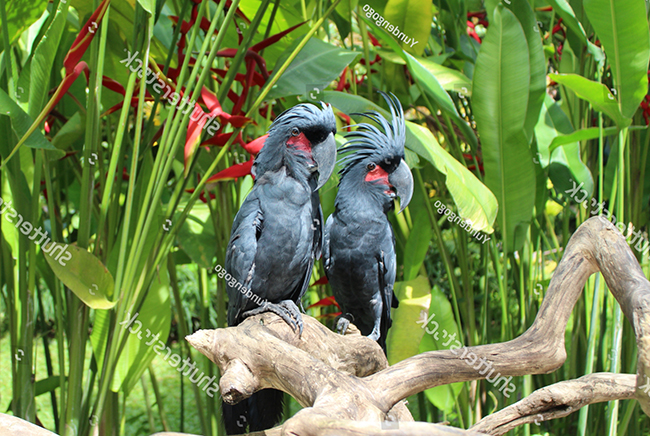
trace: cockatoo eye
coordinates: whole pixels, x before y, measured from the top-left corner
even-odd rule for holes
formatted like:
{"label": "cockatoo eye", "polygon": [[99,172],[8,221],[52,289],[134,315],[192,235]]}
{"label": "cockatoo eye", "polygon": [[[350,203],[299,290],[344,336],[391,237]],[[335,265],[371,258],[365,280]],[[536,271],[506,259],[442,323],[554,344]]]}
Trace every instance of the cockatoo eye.
{"label": "cockatoo eye", "polygon": [[376,164],[371,162],[367,165],[367,169],[370,171],[374,170],[376,168]]}
{"label": "cockatoo eye", "polygon": [[300,134],[300,130],[296,127],[293,127],[291,131],[291,135],[294,136],[298,136]]}

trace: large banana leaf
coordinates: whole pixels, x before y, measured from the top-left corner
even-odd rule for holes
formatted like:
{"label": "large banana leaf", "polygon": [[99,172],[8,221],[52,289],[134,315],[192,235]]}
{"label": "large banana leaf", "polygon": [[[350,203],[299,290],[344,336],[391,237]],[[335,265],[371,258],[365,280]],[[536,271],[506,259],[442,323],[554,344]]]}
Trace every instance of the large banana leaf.
{"label": "large banana leaf", "polygon": [[528,104],[524,126],[527,137],[530,143],[533,136],[533,130],[537,122],[540,110],[544,101],[544,97],[546,88],[546,63],[542,45],[541,32],[537,24],[535,15],[529,3],[525,1],[516,1],[510,3],[507,7],[512,11],[522,26],[528,46],[529,57],[530,77],[529,93]]}
{"label": "large banana leaf", "polygon": [[618,102],[622,115],[629,118],[633,116],[641,101],[648,92],[648,79],[647,75],[650,56],[650,38],[645,2],[638,0],[585,0],[583,4],[588,17],[596,32],[604,48],[608,62],[612,69]]}
{"label": "large banana leaf", "polygon": [[518,20],[510,10],[498,5],[494,11],[494,17],[483,43],[477,59],[474,78],[472,106],[482,144],[485,173],[485,183],[496,196],[500,207],[497,219],[503,235],[504,247],[509,251],[517,250],[525,238],[525,234],[532,217],[535,195],[535,177],[533,161],[524,130],[529,92],[529,54],[525,34]]}
{"label": "large banana leaf", "polygon": [[[402,31],[404,35],[401,45],[407,51],[419,55],[423,53],[428,41],[433,15],[433,6],[431,1],[425,0],[389,0],[384,10],[384,18],[392,25],[398,27],[399,32],[393,31],[399,35]],[[407,44],[410,39],[411,43]]]}
{"label": "large banana leaf", "polygon": [[[474,229],[489,233],[493,231],[492,227],[497,211],[497,201],[491,191],[477,179],[475,175],[442,148],[430,130],[417,124],[406,121],[406,147],[427,160],[447,177],[446,184],[458,208],[459,215],[465,220],[471,220]],[[344,113],[358,113],[374,110],[390,118],[388,112],[361,96],[332,91],[327,91],[323,93],[322,99]]]}

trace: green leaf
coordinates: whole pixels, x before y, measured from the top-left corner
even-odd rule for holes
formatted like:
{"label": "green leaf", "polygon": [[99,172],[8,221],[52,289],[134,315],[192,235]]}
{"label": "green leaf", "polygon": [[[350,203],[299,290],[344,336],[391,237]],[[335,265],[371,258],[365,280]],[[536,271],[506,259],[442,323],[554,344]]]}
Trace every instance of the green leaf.
{"label": "green leaf", "polygon": [[[49,377],[35,382],[34,389],[35,393],[34,396],[37,397],[46,393],[51,392],[58,388],[60,384],[61,379],[59,375],[53,375]],[[7,408],[7,410],[11,410],[13,405],[13,399],[11,399]]]}
{"label": "green leaf", "polygon": [[465,96],[471,96],[471,80],[460,71],[445,67],[434,62],[427,58],[412,57],[418,62],[437,80],[444,90],[457,92],[461,93]]}
{"label": "green leaf", "polygon": [[148,12],[149,14],[154,15],[156,10],[155,4],[155,0],[137,0],[138,2],[144,10]]}
{"label": "green leaf", "polygon": [[[70,150],[75,149],[74,145],[83,140],[86,128],[85,115],[82,115],[81,110],[72,115],[68,120],[59,130],[52,139],[52,145],[58,149],[63,150]],[[82,144],[80,144],[79,149],[81,149]]]}
{"label": "green leaf", "polygon": [[[11,120],[12,129],[20,139],[27,133],[33,122],[32,118],[19,106],[10,98],[4,90],[0,89],[0,115],[8,116]],[[25,142],[24,145],[31,148],[50,150],[54,152],[53,155],[58,158],[63,157],[66,153],[57,149],[47,140],[39,130],[35,130]]]}
{"label": "green leaf", "polygon": [[335,8],[335,10],[340,16],[342,18],[349,21],[351,18],[351,12],[357,8],[358,0],[350,0],[348,1],[341,1]]}
{"label": "green leaf", "polygon": [[550,78],[560,84],[572,90],[578,97],[591,103],[594,109],[604,113],[610,117],[617,125],[621,129],[631,125],[631,119],[623,115],[618,105],[615,97],[604,84],[589,80],[581,76],[574,74],[549,74]]}
{"label": "green leaf", "polygon": [[554,185],[559,191],[564,192],[573,187],[573,182],[584,185],[584,189],[592,195],[594,184],[590,170],[581,160],[579,143],[575,141],[553,151],[549,150],[552,143],[559,135],[569,135],[574,131],[569,119],[557,102],[547,95],[540,113],[539,120],[535,128],[540,163],[543,168],[548,168],[550,177]]}
{"label": "green leaf", "polygon": [[[597,127],[590,128],[582,129],[569,134],[555,136],[548,147],[548,150],[552,153],[556,148],[561,147],[567,144],[599,138],[600,134],[600,129]],[[603,137],[610,136],[617,134],[619,130],[617,127],[602,128]]]}
{"label": "green leaf", "polygon": [[563,23],[573,32],[577,35],[580,42],[587,47],[588,51],[593,55],[596,62],[599,62],[605,59],[601,49],[589,41],[589,40],[582,25],[576,17],[574,10],[566,0],[548,0],[549,4],[552,6],[553,10],[559,17],[563,19]]}
{"label": "green leaf", "polygon": [[427,209],[421,208],[417,213],[413,222],[413,226],[411,230],[404,249],[404,258],[403,262],[404,268],[404,280],[408,281],[416,278],[424,262],[432,236],[432,230]]}
{"label": "green leaf", "polygon": [[68,10],[67,3],[59,2],[59,8],[56,10],[54,18],[35,50],[31,60],[31,64],[29,80],[29,115],[33,118],[37,117],[45,105],[48,94],[48,88],[55,58],[57,53],[62,34],[65,28],[67,21]]}
{"label": "green leaf", "polygon": [[[49,0],[7,0],[5,4],[7,13],[8,28],[7,27],[10,44],[16,43],[20,35],[42,16],[47,7]],[[4,50],[2,38],[0,38],[0,50]],[[1,30],[3,23],[0,23]]]}
{"label": "green leaf", "polygon": [[[203,268],[210,269],[215,266],[213,259],[216,253],[217,241],[210,211],[207,204],[200,203],[194,205],[182,226],[177,235],[177,240],[179,245],[197,265]],[[181,212],[177,212],[174,217],[174,221],[178,221]],[[183,210],[186,208],[179,206],[178,210]],[[246,197],[242,195],[242,201]]]}
{"label": "green leaf", "polygon": [[[429,98],[452,118],[456,124],[462,131],[466,139],[474,149],[477,147],[477,142],[474,132],[464,119],[460,117],[451,98],[439,82],[434,73],[423,65],[420,60],[402,50],[395,40],[383,29],[378,28],[375,23],[362,16],[362,18],[370,27],[374,29],[374,34],[387,44],[393,51],[405,61],[413,77]],[[458,91],[463,91],[461,87]]]}
{"label": "green leaf", "polygon": [[[127,394],[139,381],[143,373],[157,354],[162,356],[170,354],[165,353],[161,354],[154,349],[157,345],[159,350],[165,344],[169,334],[171,325],[171,304],[170,299],[169,276],[165,270],[161,270],[155,277],[135,321],[129,328],[129,333],[126,345],[121,355],[113,377],[112,391],[119,392],[122,388]],[[138,328],[137,321],[141,322],[141,328]],[[126,323],[121,326],[126,328]],[[165,266],[164,260],[161,264]]]}
{"label": "green leaf", "polygon": [[[458,208],[459,213],[463,219],[468,219],[472,221],[474,229],[489,233],[493,231],[492,227],[497,211],[497,204],[496,199],[490,190],[478,180],[474,174],[442,148],[430,130],[407,120],[406,125],[406,147],[428,161],[447,177],[446,184]],[[322,99],[344,113],[359,113],[374,110],[389,118],[390,114],[379,106],[360,96],[333,91],[327,91],[322,94]]]}
{"label": "green leaf", "polygon": [[518,249],[525,239],[526,230],[532,218],[535,196],[535,172],[531,154],[524,130],[529,92],[529,54],[524,31],[512,12],[498,4],[494,11],[494,20],[491,24],[481,47],[475,67],[472,104],[473,112],[481,139],[485,172],[485,183],[496,196],[500,207],[497,218],[503,235],[504,251],[511,252]]}
{"label": "green leaf", "polygon": [[[431,291],[431,301],[428,312],[421,312],[417,324],[424,334],[419,344],[419,353],[438,350],[458,349],[462,344],[462,337],[459,333],[458,327],[454,319],[452,307],[446,296],[436,285]],[[449,414],[452,410],[455,400],[462,388],[462,383],[455,383],[448,385],[438,386],[425,391],[428,400],[438,408]]]}
{"label": "green leaf", "polygon": [[[362,54],[342,49],[312,37],[291,63],[276,84],[267,95],[267,100],[292,95],[308,95],[315,88],[321,91],[331,82],[339,77],[344,68],[356,60]],[[299,43],[297,39],[279,58],[274,69],[276,72]]]}
{"label": "green leaf", "polygon": [[408,53],[404,53],[406,57],[406,61],[409,67],[409,69],[424,91],[426,93],[444,110],[448,113],[457,117],[459,116],[455,106],[451,98],[434,75],[418,61],[418,60]]}
{"label": "green leaf", "polygon": [[[161,270],[155,277],[139,312],[135,313],[128,312],[117,320],[119,328],[128,329],[127,341],[113,375],[111,389],[116,392],[123,388],[127,394],[135,386],[143,372],[148,366],[156,355],[169,356],[166,352],[161,355],[155,348],[164,350],[171,326],[171,305],[169,295],[169,278],[166,270]],[[90,339],[100,374],[102,369],[110,324],[110,312],[106,310],[97,310],[95,314],[93,329]]]}
{"label": "green leaf", "polygon": [[[431,1],[425,0],[389,0],[386,5],[383,18],[385,22],[379,18],[375,19],[375,23],[387,29],[391,29],[384,23],[387,22],[396,27],[390,32],[403,42],[400,44],[409,52],[420,55],[424,52],[432,26],[433,12]],[[366,11],[366,17],[369,11]]]}
{"label": "green leaf", "polygon": [[51,242],[45,243],[41,247],[48,263],[57,277],[81,300],[88,306],[94,309],[110,309],[117,303],[109,300],[113,295],[114,281],[112,276],[106,267],[102,264],[100,260],[91,253],[75,245],[71,245]]}
{"label": "green leaf", "polygon": [[422,312],[427,313],[430,307],[431,293],[428,279],[422,275],[410,281],[395,282],[394,291],[399,303],[399,309],[392,309],[392,325],[388,332],[387,339],[387,357],[390,365],[394,364],[419,353],[419,343],[425,332],[417,322],[422,316]]}
{"label": "green leaf", "polygon": [[583,5],[586,13],[598,36],[606,53],[608,62],[612,69],[620,110],[624,117],[631,118],[636,111],[641,101],[648,92],[648,65],[650,58],[650,37],[645,2],[638,0],[584,0]]}
{"label": "green leaf", "polygon": [[513,13],[522,26],[528,46],[530,73],[529,93],[528,104],[524,126],[527,138],[532,141],[534,128],[537,122],[546,92],[546,70],[547,64],[545,59],[542,45],[541,32],[536,22],[536,18],[533,10],[528,1],[516,1],[511,3],[507,6]]}
{"label": "green leaf", "polygon": [[375,34],[383,41],[393,49],[394,53],[401,57],[405,61],[413,75],[428,96],[432,98],[440,108],[450,114],[458,116],[456,108],[450,97],[438,81],[434,74],[422,65],[416,58],[402,50],[402,49],[394,39],[382,29],[379,29],[374,22],[364,18],[368,25],[375,30]]}
{"label": "green leaf", "polygon": [[[497,199],[488,187],[479,181],[476,176],[441,147],[431,132],[426,128],[411,122],[407,121],[407,142],[412,150],[432,163],[440,172],[446,176],[446,185],[458,209],[458,213],[465,221],[470,220],[474,229],[488,233],[492,233],[495,219],[497,215],[498,205]],[[410,141],[411,137],[415,138]]]}

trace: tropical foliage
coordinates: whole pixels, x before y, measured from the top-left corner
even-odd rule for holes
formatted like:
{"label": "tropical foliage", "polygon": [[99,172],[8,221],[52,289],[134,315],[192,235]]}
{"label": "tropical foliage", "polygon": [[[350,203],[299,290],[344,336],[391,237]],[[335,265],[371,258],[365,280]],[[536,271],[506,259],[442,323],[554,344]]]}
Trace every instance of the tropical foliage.
{"label": "tropical foliage", "polygon": [[[40,421],[61,435],[88,435],[99,425],[105,434],[147,434],[170,427],[165,416],[180,413],[180,429],[221,435],[220,399],[180,376],[190,395],[177,410],[165,410],[155,368],[169,364],[149,337],[175,349],[174,356],[196,362],[206,376],[218,378],[217,369],[181,340],[194,329],[224,327],[226,306],[225,285],[213,271],[223,263],[232,219],[252,185],[251,165],[272,120],[283,110],[305,100],[330,102],[337,116],[339,145],[357,113],[373,109],[387,114],[377,90],[390,91],[401,100],[407,115],[407,157],[416,185],[413,199],[404,214],[390,216],[396,233],[399,266],[396,292],[401,302],[387,344],[391,364],[422,351],[447,348],[450,334],[466,346],[505,341],[522,333],[532,323],[554,269],[574,228],[593,214],[605,214],[618,224],[648,275],[648,222],[650,198],[648,61],[650,54],[647,4],[642,0],[369,0],[365,3],[354,0],[221,0],[0,0],[0,199],[0,337],[11,367],[0,380],[0,407],[32,422]],[[462,428],[545,385],[596,371],[635,373],[636,351],[634,334],[599,275],[591,277],[568,325],[566,364],[553,374],[513,378],[514,396],[485,381],[436,387],[409,400],[416,421],[445,421]],[[515,434],[643,435],[650,422],[634,401],[589,406],[564,419],[516,429]],[[331,326],[337,310],[319,265],[304,301],[307,312]],[[320,192],[325,216],[333,211],[337,180],[335,175]],[[146,396],[143,421],[127,420],[133,394]],[[430,334],[430,318],[445,335]],[[133,329],[135,315],[146,336]],[[289,401],[287,417],[300,406]],[[197,419],[185,422],[186,409]]]}

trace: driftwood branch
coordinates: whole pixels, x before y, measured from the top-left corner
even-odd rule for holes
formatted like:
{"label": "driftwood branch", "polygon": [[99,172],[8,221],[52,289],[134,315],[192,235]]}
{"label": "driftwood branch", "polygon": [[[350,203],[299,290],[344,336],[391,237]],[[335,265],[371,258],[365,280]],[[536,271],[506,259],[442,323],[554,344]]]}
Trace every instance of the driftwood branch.
{"label": "driftwood branch", "polygon": [[0,435],[23,436],[57,436],[56,434],[34,424],[17,417],[1,413],[0,414]]}
{"label": "driftwood branch", "polygon": [[[359,335],[338,336],[308,316],[303,316],[306,327],[301,338],[275,314],[263,314],[248,319],[238,327],[197,332],[186,339],[218,365],[222,372],[220,384],[224,401],[237,402],[260,389],[275,388],[289,393],[305,408],[283,425],[281,434],[414,434],[405,427],[426,428],[427,434],[451,434],[449,428],[423,423],[399,423],[399,429],[367,429],[349,421],[413,421],[401,400],[434,386],[485,378],[488,373],[468,364],[465,357],[490,363],[490,368],[502,377],[553,372],[566,360],[564,337],[567,321],[588,277],[599,270],[635,331],[638,349],[637,375],[626,375],[624,387],[609,385],[597,377],[577,380],[572,383],[598,382],[599,389],[581,400],[560,395],[563,386],[554,385],[532,395],[516,419],[509,411],[501,414],[502,423],[482,421],[486,429],[497,429],[510,423],[523,424],[532,411],[537,410],[535,401],[543,401],[545,395],[558,399],[557,409],[539,413],[550,418],[562,416],[561,402],[567,403],[565,408],[618,398],[636,398],[646,414],[650,414],[650,397],[641,389],[650,374],[650,286],[621,233],[608,221],[600,217],[594,217],[582,224],[567,245],[533,325],[519,338],[503,343],[422,353],[389,367],[381,350],[373,341]],[[635,378],[635,387],[630,391],[630,377]],[[610,375],[611,380],[624,380],[619,376]],[[461,430],[451,430],[465,434],[477,434]]]}
{"label": "driftwood branch", "polygon": [[584,376],[574,380],[564,381],[539,389],[520,401],[492,414],[487,416],[470,428],[473,430],[495,436],[501,435],[523,424],[540,424],[541,422],[566,416],[589,404],[618,400],[633,399],[636,389],[636,376],[632,374],[596,373]]}

